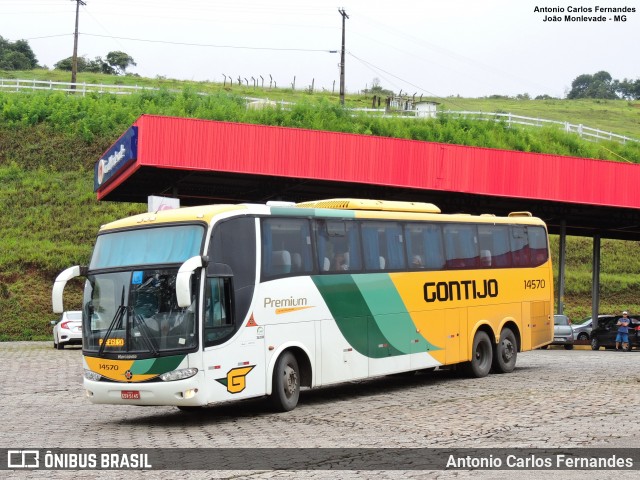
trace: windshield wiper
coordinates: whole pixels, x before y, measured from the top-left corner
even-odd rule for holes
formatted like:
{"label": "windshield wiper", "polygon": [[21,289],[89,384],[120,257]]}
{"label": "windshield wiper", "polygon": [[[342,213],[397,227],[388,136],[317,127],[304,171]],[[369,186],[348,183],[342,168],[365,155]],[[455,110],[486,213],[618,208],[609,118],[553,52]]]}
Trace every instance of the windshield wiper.
{"label": "windshield wiper", "polygon": [[145,344],[148,350],[150,350],[155,357],[159,350],[155,347],[154,342],[147,326],[142,316],[140,315],[134,315],[133,320],[134,328],[137,324],[139,330],[141,334],[141,337]]}
{"label": "windshield wiper", "polygon": [[101,356],[103,353],[107,343],[107,339],[110,338],[112,331],[119,320],[121,320],[127,310],[124,304],[124,288],[123,286],[121,299],[121,303],[117,309],[105,335],[102,340],[98,353]]}

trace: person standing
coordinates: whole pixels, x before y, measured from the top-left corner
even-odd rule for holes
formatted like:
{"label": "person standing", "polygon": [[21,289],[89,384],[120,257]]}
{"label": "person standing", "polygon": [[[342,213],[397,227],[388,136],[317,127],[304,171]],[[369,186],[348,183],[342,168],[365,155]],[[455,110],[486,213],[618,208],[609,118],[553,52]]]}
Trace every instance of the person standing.
{"label": "person standing", "polygon": [[620,350],[621,345],[623,351],[625,350],[630,351],[629,345],[628,330],[630,321],[628,317],[628,312],[623,310],[623,316],[619,319],[617,323],[618,329],[616,339],[616,351]]}

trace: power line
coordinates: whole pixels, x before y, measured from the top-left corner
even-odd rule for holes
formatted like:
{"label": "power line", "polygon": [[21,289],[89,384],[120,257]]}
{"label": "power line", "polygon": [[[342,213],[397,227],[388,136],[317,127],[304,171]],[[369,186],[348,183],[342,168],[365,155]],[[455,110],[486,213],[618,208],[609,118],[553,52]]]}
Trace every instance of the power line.
{"label": "power line", "polygon": [[[371,63],[352,54],[351,52],[347,52],[350,56],[356,59],[369,68],[377,70],[383,72],[388,75],[396,79],[420,90],[428,94],[432,97],[437,99],[444,100],[445,98],[432,92],[430,92],[422,87],[414,84],[383,69],[374,65]],[[446,99],[450,103],[455,105],[455,102],[450,99]]]}
{"label": "power line", "polygon": [[24,40],[30,41],[33,40],[43,39],[61,37],[65,37],[71,35],[73,35],[73,33],[67,33],[63,34],[59,34],[44,36],[35,37],[25,38]]}
{"label": "power line", "polygon": [[183,42],[176,42],[161,40],[142,39],[136,38],[113,36],[85,33],[81,33],[81,35],[96,37],[115,39],[141,42],[167,44],[171,45],[190,46],[216,48],[242,49],[251,50],[285,51],[314,52],[337,53],[337,50],[321,49],[286,48],[266,47],[241,46],[235,45],[228,45],[206,44]]}

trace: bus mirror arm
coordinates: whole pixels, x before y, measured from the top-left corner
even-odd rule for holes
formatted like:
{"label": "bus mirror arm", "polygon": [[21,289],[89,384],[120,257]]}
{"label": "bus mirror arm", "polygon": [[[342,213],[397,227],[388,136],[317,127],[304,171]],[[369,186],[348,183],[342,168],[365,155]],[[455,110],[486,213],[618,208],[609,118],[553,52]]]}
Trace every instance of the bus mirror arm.
{"label": "bus mirror arm", "polygon": [[61,313],[64,311],[63,300],[63,291],[68,281],[79,276],[86,276],[88,268],[75,265],[65,270],[58,275],[54,283],[52,291],[52,305],[54,313]]}
{"label": "bus mirror arm", "polygon": [[186,308],[190,306],[192,302],[191,281],[191,277],[195,270],[203,267],[207,265],[209,259],[205,256],[194,256],[185,261],[180,267],[176,279],[176,297],[179,308]]}

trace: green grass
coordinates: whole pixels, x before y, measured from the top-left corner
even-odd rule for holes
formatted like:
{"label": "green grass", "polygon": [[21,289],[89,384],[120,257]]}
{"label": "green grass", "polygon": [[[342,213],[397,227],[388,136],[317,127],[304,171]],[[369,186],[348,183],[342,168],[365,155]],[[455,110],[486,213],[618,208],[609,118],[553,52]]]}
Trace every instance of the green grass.
{"label": "green grass", "polygon": [[[143,113],[309,128],[451,143],[617,160],[621,157],[640,164],[640,145],[595,144],[551,128],[525,129],[509,128],[507,124],[447,118],[432,120],[383,119],[360,115],[355,116],[339,106],[337,94],[295,92],[289,90],[259,91],[238,87],[224,89],[219,84],[81,74],[79,81],[102,83],[117,81],[161,87],[160,91],[126,95],[71,95],[45,92],[21,94],[0,92],[0,286],[0,341],[51,338],[49,320],[56,318],[51,312],[50,297],[53,280],[62,269],[75,264],[87,264],[98,227],[111,220],[146,210],[146,205],[98,202],[93,191],[93,165],[103,152]],[[455,98],[457,108],[488,111],[502,110],[529,116],[560,119],[604,129],[609,125],[614,132],[640,135],[637,124],[640,109],[627,102],[549,101],[527,101]],[[602,240],[602,263],[601,312],[608,313],[625,309],[640,313],[640,299],[635,298],[640,286],[639,243]],[[566,312],[573,319],[590,316],[591,272],[591,240],[583,238],[569,238],[567,252]],[[289,109],[247,110],[242,96],[263,96],[297,103]],[[81,302],[82,281],[73,281],[67,288],[66,300],[69,308],[77,308]],[[68,81],[66,72],[14,72],[15,78],[36,78],[36,73],[47,79]],[[347,98],[349,105],[369,106],[370,99],[350,94]],[[553,259],[557,258],[557,239],[553,238]],[[211,92],[208,96],[197,95],[202,91]],[[8,77],[7,72],[0,72],[0,77]]]}
{"label": "green grass", "polygon": [[[519,115],[578,124],[640,139],[640,101],[584,99],[580,100],[549,99],[545,100],[531,100],[508,98],[462,98],[458,97],[434,98],[423,97],[423,100],[432,100],[440,103],[439,109],[458,111],[462,110],[503,113],[511,113]],[[331,103],[339,104],[339,96],[337,92],[309,92],[287,88],[267,88],[239,85],[234,81],[234,85],[206,82],[184,81],[160,77],[154,79],[131,76],[118,76],[90,73],[78,73],[77,83],[112,84],[158,88],[181,91],[186,87],[198,92],[215,93],[223,92],[246,97],[267,98],[278,101],[295,102],[311,99],[324,99]],[[27,79],[66,82],[70,82],[70,72],[38,69],[29,71],[0,71],[0,78]],[[371,107],[372,96],[347,94],[345,100],[347,107]]]}

